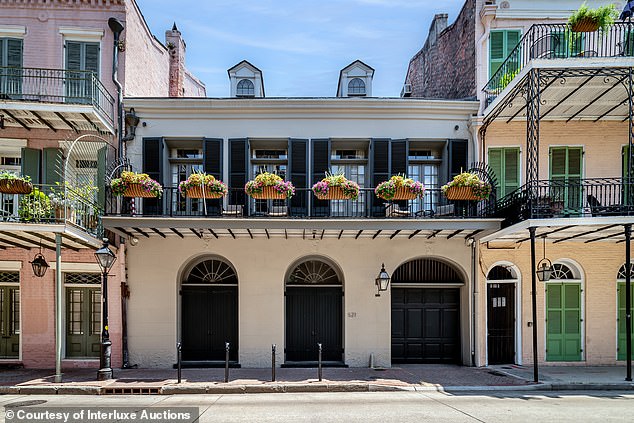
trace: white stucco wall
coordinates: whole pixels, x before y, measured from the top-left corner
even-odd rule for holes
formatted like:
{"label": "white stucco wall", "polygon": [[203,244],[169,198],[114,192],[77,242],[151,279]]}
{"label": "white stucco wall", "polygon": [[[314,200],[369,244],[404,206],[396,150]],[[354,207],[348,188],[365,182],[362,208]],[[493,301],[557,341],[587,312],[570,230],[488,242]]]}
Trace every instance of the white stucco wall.
{"label": "white stucco wall", "polygon": [[[391,300],[389,291],[376,298],[374,281],[382,263],[391,274],[400,265],[412,259],[426,257],[440,258],[451,263],[466,279],[471,260],[470,249],[463,240],[373,239],[247,239],[215,238],[205,235],[203,239],[185,238],[169,235],[165,238],[140,239],[138,245],[128,248],[128,277],[131,293],[128,311],[128,330],[130,361],[142,367],[168,367],[176,362],[176,346],[180,331],[180,307],[179,288],[184,269],[194,260],[206,255],[223,257],[235,267],[238,276],[239,304],[239,362],[244,367],[270,367],[270,344],[277,343],[278,363],[283,363],[285,316],[284,277],[292,264],[305,257],[326,257],[340,268],[343,275],[344,299],[343,322],[344,362],[352,367],[368,367],[371,352],[375,354],[375,365],[391,366]],[[469,364],[469,284],[465,283],[461,290],[461,335],[463,363]]]}

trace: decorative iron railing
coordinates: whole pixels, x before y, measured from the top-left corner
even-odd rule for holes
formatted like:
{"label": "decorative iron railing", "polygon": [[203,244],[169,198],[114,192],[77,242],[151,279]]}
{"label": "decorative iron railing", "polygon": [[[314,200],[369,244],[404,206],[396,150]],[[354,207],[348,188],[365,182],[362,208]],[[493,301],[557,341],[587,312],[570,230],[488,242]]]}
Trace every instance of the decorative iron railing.
{"label": "decorative iron railing", "polygon": [[0,193],[0,217],[3,222],[62,224],[69,224],[79,228],[95,236],[99,236],[102,232],[100,215],[102,210],[92,198],[84,198],[82,194],[69,188],[62,188],[58,185],[54,186],[50,185],[34,184],[32,192],[28,194],[14,194]]}
{"label": "decorative iron railing", "polygon": [[574,32],[568,24],[536,24],[532,25],[506,59],[496,71],[483,89],[487,106],[494,100],[531,60],[541,59],[585,58],[634,56],[634,25],[627,22],[618,22],[606,31],[584,32]]}
{"label": "decorative iron railing", "polygon": [[541,180],[536,183],[524,185],[498,201],[494,215],[505,219],[503,226],[507,226],[528,219],[536,219],[570,217],[623,216],[634,215],[634,179],[630,180],[619,178],[590,178],[584,179]]}
{"label": "decorative iron railing", "polygon": [[82,104],[92,105],[104,119],[112,125],[114,121],[114,99],[106,89],[94,72],[73,70],[33,68],[0,67],[0,100],[33,101],[47,103]]}
{"label": "decorative iron railing", "polygon": [[377,198],[372,188],[362,188],[356,200],[318,200],[310,189],[296,189],[296,195],[287,200],[257,200],[247,196],[242,188],[230,190],[228,195],[222,199],[190,199],[180,194],[176,188],[164,187],[163,198],[157,199],[126,198],[114,196],[108,190],[106,201],[106,215],[115,216],[199,217],[289,218],[351,218],[355,219],[372,218],[478,218],[489,217],[493,210],[495,203],[486,201],[449,201],[439,189],[427,189],[423,198],[414,200],[388,201]]}

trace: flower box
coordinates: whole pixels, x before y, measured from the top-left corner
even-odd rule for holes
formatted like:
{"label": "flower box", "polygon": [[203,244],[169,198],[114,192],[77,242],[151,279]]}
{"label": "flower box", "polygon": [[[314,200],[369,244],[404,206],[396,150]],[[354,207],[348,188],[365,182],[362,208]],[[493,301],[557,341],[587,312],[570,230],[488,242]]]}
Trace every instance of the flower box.
{"label": "flower box", "polygon": [[347,200],[351,198],[345,194],[343,190],[340,186],[330,186],[326,194],[319,193],[315,193],[316,197],[321,200]]}
{"label": "flower box", "polygon": [[124,192],[123,193],[124,197],[147,198],[154,198],[157,196],[152,193],[145,190],[142,184],[138,183],[129,183]]}
{"label": "flower box", "polygon": [[599,22],[595,19],[590,17],[586,17],[578,21],[570,27],[573,32],[592,32],[597,31],[599,27]]}
{"label": "flower box", "polygon": [[414,193],[409,189],[405,187],[400,187],[396,189],[396,192],[393,198],[393,200],[411,200],[416,198],[417,194]]}
{"label": "flower box", "polygon": [[480,199],[475,195],[472,187],[458,187],[454,186],[447,189],[446,193],[445,193],[448,200],[457,201],[476,201]]}
{"label": "flower box", "polygon": [[264,172],[257,175],[254,179],[247,182],[244,189],[246,194],[255,199],[280,199],[282,200],[290,198],[295,194],[295,188],[291,181],[285,181],[278,175],[268,172]]}
{"label": "flower box", "polygon": [[0,193],[11,194],[27,194],[31,193],[33,189],[33,185],[29,182],[21,179],[0,179]]}
{"label": "flower box", "polygon": [[278,192],[273,186],[264,186],[261,193],[251,193],[251,197],[255,199],[279,199],[284,200],[287,198],[286,194]]}
{"label": "flower box", "polygon": [[222,198],[225,194],[221,192],[211,192],[207,189],[203,190],[203,186],[193,186],[186,190],[185,194],[187,198],[198,199],[215,199]]}
{"label": "flower box", "polygon": [[378,184],[374,191],[377,197],[387,201],[400,200],[412,200],[418,197],[423,197],[426,188],[419,182],[409,178],[400,175],[396,175],[391,177],[388,181],[382,182]]}

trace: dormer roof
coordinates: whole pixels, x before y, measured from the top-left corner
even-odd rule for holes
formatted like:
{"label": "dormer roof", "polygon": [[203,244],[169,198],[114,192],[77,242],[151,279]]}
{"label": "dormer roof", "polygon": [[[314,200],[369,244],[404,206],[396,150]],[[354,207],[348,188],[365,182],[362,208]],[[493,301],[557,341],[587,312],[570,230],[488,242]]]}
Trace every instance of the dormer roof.
{"label": "dormer roof", "polygon": [[253,97],[260,98],[265,97],[263,78],[263,74],[261,70],[246,60],[243,60],[227,70],[231,85],[231,97],[246,97],[242,95],[238,95],[238,84],[243,80],[250,81],[253,85],[254,91],[253,95],[247,97]]}
{"label": "dormer roof", "polygon": [[362,80],[366,88],[365,93],[361,96],[371,96],[371,86],[373,75],[375,70],[371,67],[360,60],[355,60],[340,71],[337,92],[337,97],[343,97],[359,95],[362,94],[348,94],[348,85],[352,79],[358,78]]}

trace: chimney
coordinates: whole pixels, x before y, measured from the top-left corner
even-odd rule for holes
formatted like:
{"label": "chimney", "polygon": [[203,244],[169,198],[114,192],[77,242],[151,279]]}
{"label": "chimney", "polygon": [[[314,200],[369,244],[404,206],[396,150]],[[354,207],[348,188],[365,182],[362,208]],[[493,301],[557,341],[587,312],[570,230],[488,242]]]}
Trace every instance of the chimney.
{"label": "chimney", "polygon": [[175,22],[171,30],[166,31],[165,36],[169,57],[169,97],[182,97],[184,93],[185,54],[186,46],[181,33],[178,29]]}
{"label": "chimney", "polygon": [[429,30],[428,39],[427,37],[426,45],[432,46],[435,45],[439,34],[445,29],[447,28],[448,20],[448,14],[445,13],[441,14],[437,14],[435,15]]}

